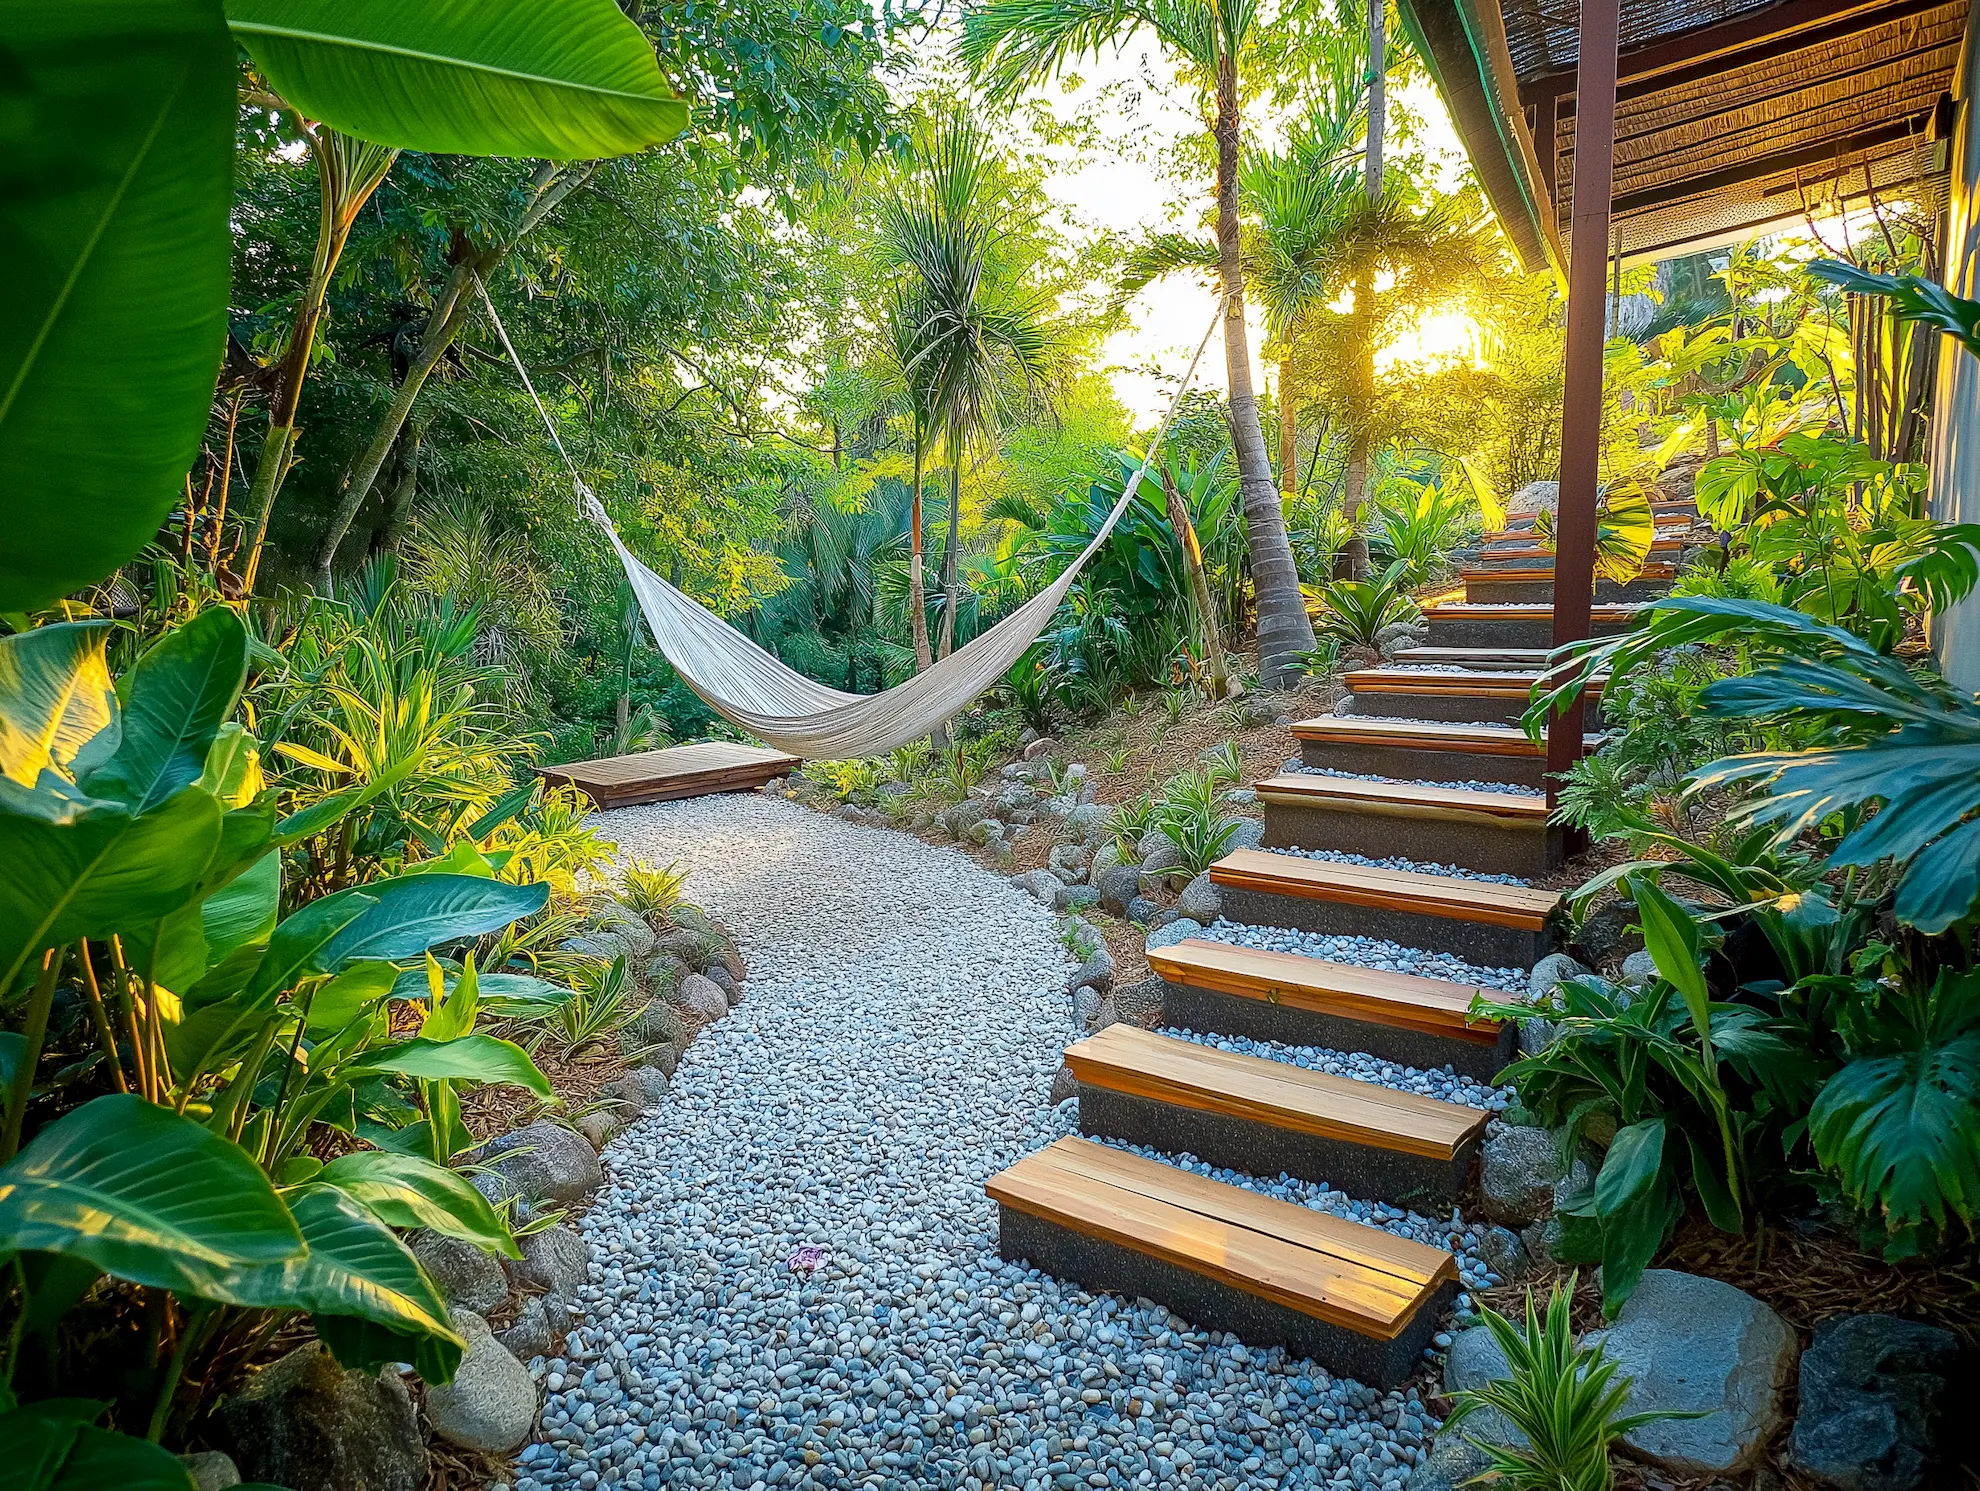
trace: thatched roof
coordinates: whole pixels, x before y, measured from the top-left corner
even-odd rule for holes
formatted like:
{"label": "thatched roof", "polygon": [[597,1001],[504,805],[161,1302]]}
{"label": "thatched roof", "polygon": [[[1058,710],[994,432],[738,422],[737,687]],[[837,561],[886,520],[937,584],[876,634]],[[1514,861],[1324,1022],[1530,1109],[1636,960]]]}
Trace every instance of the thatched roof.
{"label": "thatched roof", "polygon": [[[1626,256],[1648,259],[1733,240],[1836,202],[1945,175],[1952,84],[1966,18],[1967,0],[1622,0],[1613,217]],[[1578,0],[1399,0],[1405,22],[1429,65],[1500,220],[1529,268],[1559,262],[1572,195]]]}

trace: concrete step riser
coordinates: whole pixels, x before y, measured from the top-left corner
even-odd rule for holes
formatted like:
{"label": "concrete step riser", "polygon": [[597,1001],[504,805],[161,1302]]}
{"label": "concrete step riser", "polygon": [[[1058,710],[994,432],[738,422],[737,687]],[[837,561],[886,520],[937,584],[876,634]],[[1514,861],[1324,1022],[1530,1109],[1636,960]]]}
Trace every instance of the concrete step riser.
{"label": "concrete step riser", "polygon": [[1447,1160],[1409,1154],[1357,1142],[1295,1131],[1264,1122],[1083,1084],[1079,1094],[1080,1131],[1090,1136],[1115,1139],[1168,1152],[1187,1152],[1213,1164],[1257,1175],[1283,1174],[1337,1186],[1358,1199],[1378,1200],[1423,1210],[1448,1208],[1464,1190],[1477,1151],[1474,1142]]}
{"label": "concrete step riser", "polygon": [[1169,1025],[1198,1032],[1365,1053],[1377,1058],[1423,1069],[1449,1065],[1460,1074],[1488,1083],[1516,1056],[1517,1030],[1509,1024],[1500,1030],[1497,1043],[1489,1045],[1340,1015],[1304,1009],[1283,1003],[1168,983],[1165,991],[1163,1020]]}
{"label": "concrete step riser", "polygon": [[[1553,580],[1530,580],[1509,578],[1465,581],[1465,597],[1468,602],[1478,604],[1550,604],[1553,599]],[[1638,602],[1658,599],[1669,591],[1671,583],[1668,579],[1632,581],[1621,585],[1606,579],[1597,579],[1593,600],[1599,604]]]}
{"label": "concrete step riser", "polygon": [[1308,766],[1336,771],[1424,781],[1477,781],[1543,788],[1546,762],[1541,757],[1491,755],[1459,751],[1433,750],[1397,745],[1360,745],[1315,741],[1301,741],[1301,760]]}
{"label": "concrete step riser", "polygon": [[1414,910],[1362,905],[1234,886],[1223,886],[1223,915],[1230,920],[1247,924],[1282,927],[1333,935],[1355,935],[1392,941],[1408,947],[1447,951],[1471,963],[1495,967],[1530,968],[1555,947],[1553,927],[1536,932]]}
{"label": "concrete step riser", "polygon": [[1114,1243],[1098,1240],[1005,1205],[1000,1208],[1000,1256],[1023,1263],[1091,1290],[1156,1300],[1202,1328],[1231,1332],[1255,1347],[1279,1346],[1322,1363],[1332,1371],[1382,1389],[1394,1387],[1418,1370],[1437,1320],[1456,1293],[1457,1285],[1448,1281],[1425,1299],[1405,1328],[1391,1341],[1379,1341]]}
{"label": "concrete step riser", "polygon": [[1378,859],[1393,856],[1424,862],[1448,864],[1483,873],[1541,876],[1564,860],[1564,830],[1548,823],[1496,820],[1480,814],[1461,819],[1369,811],[1365,805],[1349,802],[1334,804],[1264,802],[1265,847],[1338,850]]}
{"label": "concrete step riser", "polygon": [[1355,692],[1348,695],[1349,713],[1357,715],[1456,723],[1517,724],[1528,705],[1527,696],[1517,693],[1494,696],[1385,692]]}
{"label": "concrete step riser", "polygon": [[[1434,610],[1425,614],[1429,628],[1428,645],[1438,647],[1522,648],[1552,648],[1552,618],[1512,619],[1439,619]],[[1596,636],[1618,635],[1629,628],[1625,623],[1598,623],[1592,629]]]}

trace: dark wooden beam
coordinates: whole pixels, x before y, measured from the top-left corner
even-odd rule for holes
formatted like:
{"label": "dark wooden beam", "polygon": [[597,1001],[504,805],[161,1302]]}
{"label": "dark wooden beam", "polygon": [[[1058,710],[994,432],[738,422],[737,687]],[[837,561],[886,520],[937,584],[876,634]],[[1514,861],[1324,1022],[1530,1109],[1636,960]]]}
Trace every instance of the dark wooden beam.
{"label": "dark wooden beam", "polygon": [[[1556,647],[1590,636],[1602,416],[1607,265],[1610,243],[1610,198],[1612,186],[1619,0],[1581,0],[1578,51],[1581,106],[1576,116],[1574,150],[1577,172],[1571,217],[1563,416],[1556,529],[1552,640]],[[1549,801],[1555,805],[1560,777],[1582,756],[1586,706],[1580,698],[1547,729]]]}
{"label": "dark wooden beam", "polygon": [[1539,168],[1539,176],[1550,198],[1558,194],[1559,188],[1557,176],[1557,100],[1553,95],[1535,100],[1531,106],[1533,114],[1532,137]]}
{"label": "dark wooden beam", "polygon": [[[1845,35],[1888,18],[1897,18],[1940,7],[1945,0],[1781,0],[1777,4],[1718,23],[1658,38],[1618,57],[1618,78],[1627,99],[1653,79],[1689,69],[1695,77],[1709,77],[1739,62],[1727,60],[1735,53],[1750,53],[1763,57],[1814,43],[1818,38],[1804,34],[1815,31]],[[1540,97],[1569,95],[1578,91],[1576,69],[1568,68],[1520,83],[1521,102],[1533,103]]]}

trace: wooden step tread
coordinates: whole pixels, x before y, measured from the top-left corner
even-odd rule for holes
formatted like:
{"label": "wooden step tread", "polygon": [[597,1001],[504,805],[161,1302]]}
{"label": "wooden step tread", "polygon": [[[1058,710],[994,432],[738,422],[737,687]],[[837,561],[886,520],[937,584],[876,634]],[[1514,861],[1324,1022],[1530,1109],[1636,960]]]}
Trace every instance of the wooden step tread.
{"label": "wooden step tread", "polygon": [[[1442,669],[1387,666],[1350,670],[1343,675],[1343,684],[1352,693],[1381,693],[1440,694],[1473,697],[1526,696],[1541,676],[1539,671],[1511,669],[1470,669],[1454,671]],[[1599,674],[1589,682],[1587,693],[1600,694],[1605,679]]]}
{"label": "wooden step tread", "polygon": [[1150,970],[1171,983],[1239,997],[1259,999],[1297,1009],[1494,1046],[1499,1040],[1500,1022],[1470,1016],[1473,999],[1484,990],[1476,986],[1196,938],[1148,951]]}
{"label": "wooden step tread", "polygon": [[1532,742],[1517,728],[1466,722],[1421,721],[1342,715],[1319,717],[1295,723],[1290,732],[1301,741],[1357,746],[1390,745],[1510,757],[1545,757],[1546,741]]}
{"label": "wooden step tread", "polygon": [[1317,802],[1339,802],[1378,812],[1384,808],[1488,816],[1495,819],[1544,826],[1549,815],[1544,794],[1443,787],[1420,782],[1402,783],[1308,773],[1286,773],[1257,782],[1256,790],[1259,801],[1293,806]]}
{"label": "wooden step tread", "polygon": [[1483,1110],[1301,1068],[1290,1064],[1231,1052],[1119,1022],[1066,1048],[1065,1061],[1082,1084],[1321,1137],[1440,1160],[1451,1160],[1482,1131],[1487,1116]]}
{"label": "wooden step tread", "polygon": [[1079,1138],[1062,1138],[989,1179],[985,1189],[996,1202],[1102,1241],[1157,1258],[1237,1289],[1379,1340],[1395,1339],[1442,1284],[1457,1277],[1451,1254],[1382,1231],[1216,1181]]}
{"label": "wooden step tread", "polygon": [[[1489,557],[1500,557],[1506,550],[1495,546],[1505,545],[1551,557],[1554,551],[1536,543],[1531,532],[1515,530],[1483,535],[1479,541]],[[1678,553],[1684,546],[1683,541],[1677,538],[1657,537],[1652,540],[1650,553]]]}
{"label": "wooden step tread", "polygon": [[1533,932],[1542,931],[1563,900],[1560,893],[1462,877],[1433,875],[1240,848],[1215,863],[1209,872],[1215,885],[1446,917]]}
{"label": "wooden step tread", "polygon": [[[1427,618],[1469,621],[1511,620],[1515,621],[1550,620],[1554,614],[1551,603],[1498,605],[1455,601],[1437,603],[1427,607],[1424,614]],[[1591,606],[1591,620],[1606,623],[1625,623],[1633,621],[1645,607],[1635,603],[1604,603]]]}
{"label": "wooden step tread", "polygon": [[[1554,573],[1553,567],[1527,569],[1513,572],[1468,566],[1460,570],[1461,581],[1495,581],[1512,580],[1536,582],[1551,579]],[[1675,578],[1675,565],[1667,562],[1651,561],[1643,566],[1642,571],[1634,580],[1659,580]]]}

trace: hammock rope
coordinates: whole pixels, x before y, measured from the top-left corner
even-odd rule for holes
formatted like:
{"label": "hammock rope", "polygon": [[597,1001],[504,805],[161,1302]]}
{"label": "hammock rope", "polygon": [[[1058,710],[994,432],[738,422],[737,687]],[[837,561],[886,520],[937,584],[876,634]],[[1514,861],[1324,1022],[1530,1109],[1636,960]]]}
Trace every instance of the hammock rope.
{"label": "hammock rope", "polygon": [[1086,562],[1106,541],[1149,471],[1225,310],[1222,298],[1140,464],[1104,523],[1083,551],[1053,583],[951,655],[896,686],[871,696],[838,691],[800,674],[654,572],[626,547],[601,502],[579,475],[506,332],[483,282],[475,275],[477,289],[502,342],[571,477],[580,513],[600,526],[621,561],[657,647],[688,686],[716,713],[776,748],[805,759],[839,759],[877,755],[929,735],[996,683],[1040,636]]}

